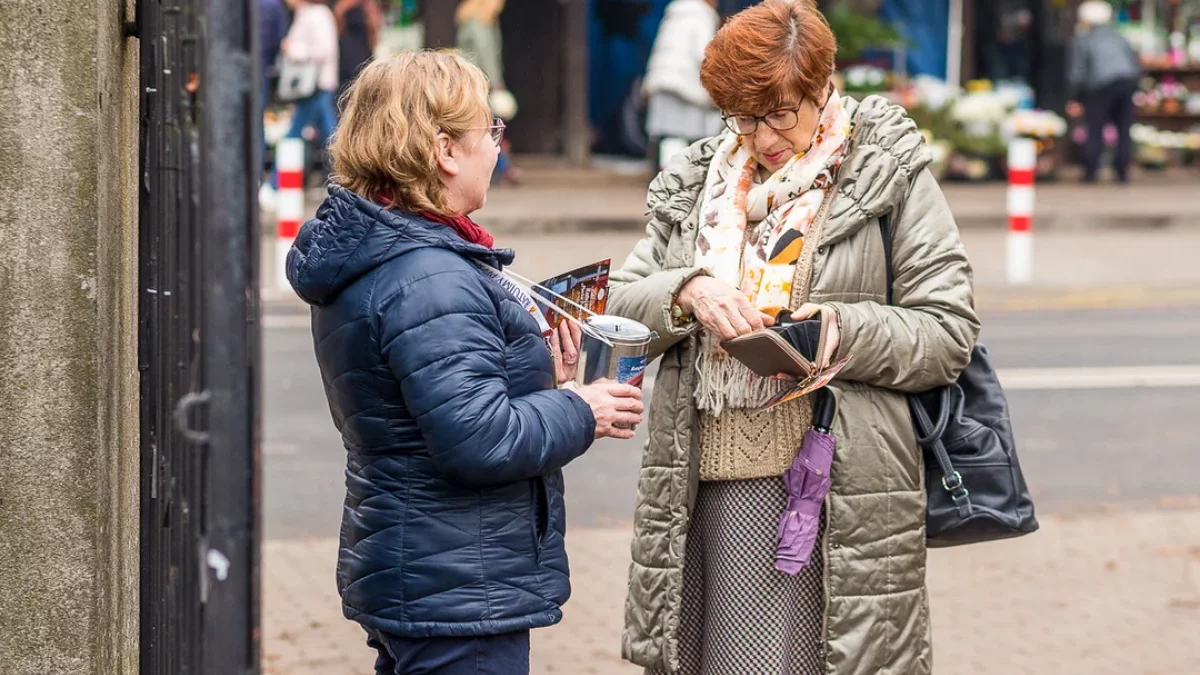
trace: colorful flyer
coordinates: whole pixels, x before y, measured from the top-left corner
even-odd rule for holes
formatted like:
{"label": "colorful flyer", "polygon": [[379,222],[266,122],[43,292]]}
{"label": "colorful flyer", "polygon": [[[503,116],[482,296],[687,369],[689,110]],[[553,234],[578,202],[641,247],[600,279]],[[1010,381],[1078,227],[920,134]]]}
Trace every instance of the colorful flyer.
{"label": "colorful flyer", "polygon": [[825,368],[814,371],[804,379],[796,381],[794,386],[788,388],[778,394],[761,407],[758,411],[765,411],[781,404],[798,398],[811,393],[829,384],[851,359],[853,355],[848,355]]}
{"label": "colorful flyer", "polygon": [[[604,314],[606,307],[611,259],[605,259],[543,281],[533,291],[576,319],[582,320],[589,316],[588,312],[595,314]],[[564,318],[561,314],[543,306],[542,311],[551,328],[557,328]],[[554,294],[567,298],[570,303],[558,298]],[[574,305],[585,308],[589,311],[585,312]]]}

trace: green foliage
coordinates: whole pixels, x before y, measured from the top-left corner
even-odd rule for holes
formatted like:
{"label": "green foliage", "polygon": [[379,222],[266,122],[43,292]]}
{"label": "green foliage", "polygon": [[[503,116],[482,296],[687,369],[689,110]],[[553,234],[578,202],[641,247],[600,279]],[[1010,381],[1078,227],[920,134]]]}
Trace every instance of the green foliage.
{"label": "green foliage", "polygon": [[951,115],[953,103],[938,110],[934,110],[922,104],[914,106],[908,110],[909,116],[921,129],[930,131],[934,138],[946,142],[957,151],[970,156],[987,157],[999,156],[1006,152],[1006,147],[997,128],[992,129],[991,133],[981,136],[967,132]]}
{"label": "green foliage", "polygon": [[890,48],[903,44],[904,40],[894,26],[874,16],[859,13],[846,4],[840,3],[825,15],[838,41],[838,49],[836,57],[839,62],[851,61],[858,58],[864,50],[871,48]]}

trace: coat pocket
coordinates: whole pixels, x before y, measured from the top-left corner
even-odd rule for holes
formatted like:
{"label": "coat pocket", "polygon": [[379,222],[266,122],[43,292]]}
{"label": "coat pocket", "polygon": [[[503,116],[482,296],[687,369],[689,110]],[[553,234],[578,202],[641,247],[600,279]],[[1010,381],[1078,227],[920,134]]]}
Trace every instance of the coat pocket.
{"label": "coat pocket", "polygon": [[545,538],[549,528],[549,517],[550,513],[549,502],[546,484],[542,477],[536,477],[531,482],[531,516],[530,520],[534,549],[536,557],[539,562]]}

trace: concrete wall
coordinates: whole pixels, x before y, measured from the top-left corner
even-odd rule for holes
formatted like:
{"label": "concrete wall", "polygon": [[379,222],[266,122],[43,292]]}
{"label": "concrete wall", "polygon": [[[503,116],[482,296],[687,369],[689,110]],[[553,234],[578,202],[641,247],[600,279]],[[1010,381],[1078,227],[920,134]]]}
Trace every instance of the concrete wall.
{"label": "concrete wall", "polygon": [[136,354],[137,41],[121,37],[122,0],[3,0],[0,4],[0,671],[5,675],[135,675],[138,657],[138,389]]}

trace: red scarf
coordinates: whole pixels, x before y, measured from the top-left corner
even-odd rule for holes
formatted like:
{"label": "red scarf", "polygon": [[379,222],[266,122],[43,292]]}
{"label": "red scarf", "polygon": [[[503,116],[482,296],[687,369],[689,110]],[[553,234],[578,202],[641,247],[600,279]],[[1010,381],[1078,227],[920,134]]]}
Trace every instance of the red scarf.
{"label": "red scarf", "polygon": [[428,212],[419,214],[426,219],[446,225],[452,228],[466,241],[488,248],[493,248],[495,243],[494,237],[485,228],[474,222],[466,215],[449,216]]}
{"label": "red scarf", "polygon": [[[451,228],[466,241],[488,248],[493,248],[495,243],[494,237],[483,227],[475,223],[467,215],[448,216],[431,212],[424,212],[417,214],[422,218],[445,225]],[[389,195],[380,195],[377,200],[386,207],[391,207],[393,203]]]}

